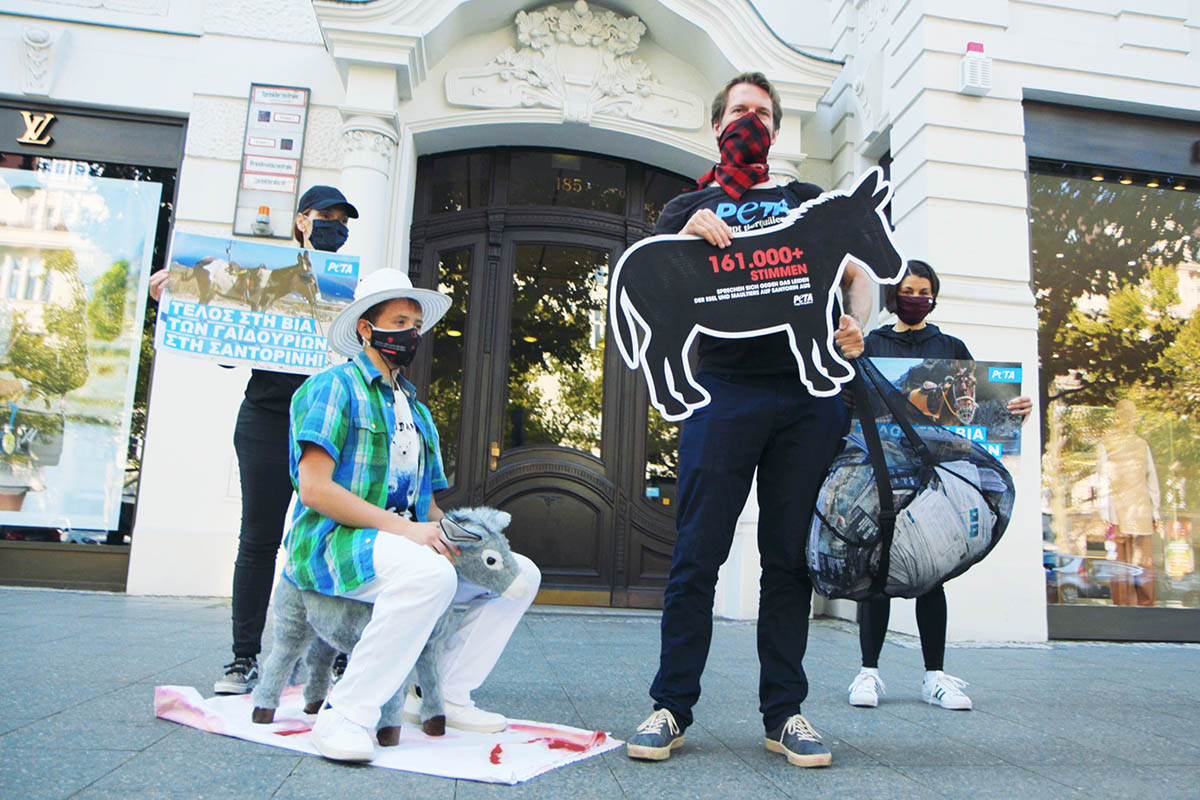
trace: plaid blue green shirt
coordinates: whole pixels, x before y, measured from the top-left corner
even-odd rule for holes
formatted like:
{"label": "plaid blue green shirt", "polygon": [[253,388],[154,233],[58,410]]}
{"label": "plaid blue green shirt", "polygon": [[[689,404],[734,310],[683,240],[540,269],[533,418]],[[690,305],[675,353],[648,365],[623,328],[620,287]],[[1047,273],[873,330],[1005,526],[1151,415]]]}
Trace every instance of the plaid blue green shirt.
{"label": "plaid blue green shirt", "polygon": [[[322,447],[335,461],[333,481],[375,506],[387,508],[390,444],[396,424],[393,387],[362,352],[349,361],[326,369],[306,379],[292,398],[289,465],[293,486],[298,490],[298,466],[304,442]],[[373,546],[378,530],[349,528],[319,514],[297,500],[285,542],[288,558],[283,575],[297,587],[331,595],[348,593],[374,577]],[[401,391],[407,399],[424,448],[424,465],[412,513],[419,522],[427,520],[433,492],[447,488],[440,453],[439,437],[428,408],[416,399],[415,387],[401,376],[396,376]]]}

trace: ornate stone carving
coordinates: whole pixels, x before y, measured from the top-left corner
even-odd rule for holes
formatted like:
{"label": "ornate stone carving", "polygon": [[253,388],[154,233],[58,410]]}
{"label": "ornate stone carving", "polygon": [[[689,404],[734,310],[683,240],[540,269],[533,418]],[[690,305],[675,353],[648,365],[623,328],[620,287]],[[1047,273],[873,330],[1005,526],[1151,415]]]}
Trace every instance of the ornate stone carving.
{"label": "ornate stone carving", "polygon": [[21,37],[22,48],[21,53],[23,68],[23,92],[29,94],[48,95],[53,81],[56,45],[66,37],[65,32],[34,25],[22,26]]}
{"label": "ornate stone carving", "polygon": [[350,128],[343,131],[342,138],[345,152],[352,152],[361,151],[375,154],[389,164],[396,150],[397,141],[379,131],[357,128]]}
{"label": "ornate stone carving", "polygon": [[704,122],[704,104],[696,95],[667,87],[655,80],[647,63],[633,57],[647,28],[636,16],[621,17],[611,11],[593,12],[584,0],[578,0],[569,8],[549,6],[533,12],[520,11],[515,18],[518,47],[505,49],[485,67],[450,70],[446,79],[446,98],[451,104],[482,108],[544,107],[562,110],[563,121],[588,123],[596,116],[621,117],[671,128],[698,129]]}

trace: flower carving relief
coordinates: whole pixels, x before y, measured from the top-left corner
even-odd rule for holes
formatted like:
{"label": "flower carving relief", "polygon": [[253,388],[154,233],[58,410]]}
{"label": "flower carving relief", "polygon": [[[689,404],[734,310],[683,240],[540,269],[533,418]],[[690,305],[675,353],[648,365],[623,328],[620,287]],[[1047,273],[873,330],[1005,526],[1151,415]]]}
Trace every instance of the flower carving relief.
{"label": "flower carving relief", "polygon": [[450,70],[446,79],[446,97],[451,104],[481,108],[560,108],[564,120],[586,123],[598,115],[621,117],[670,127],[694,129],[703,124],[703,104],[697,96],[659,84],[645,62],[633,57],[647,28],[636,16],[621,17],[611,11],[593,12],[584,0],[578,0],[570,7],[549,6],[539,10],[518,12],[515,19],[518,47],[504,49],[486,67]]}

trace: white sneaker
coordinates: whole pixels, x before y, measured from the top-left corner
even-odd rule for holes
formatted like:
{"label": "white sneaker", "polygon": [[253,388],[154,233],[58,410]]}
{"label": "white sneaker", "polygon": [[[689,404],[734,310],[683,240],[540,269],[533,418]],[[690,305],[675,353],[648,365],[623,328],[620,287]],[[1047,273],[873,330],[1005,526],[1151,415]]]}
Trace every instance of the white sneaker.
{"label": "white sneaker", "polygon": [[[460,730],[483,733],[494,733],[503,731],[508,727],[505,715],[480,709],[471,701],[465,706],[443,701],[446,719],[446,726]],[[404,722],[416,725],[421,724],[420,714],[421,706],[421,699],[410,691],[405,700],[402,717]]]}
{"label": "white sneaker", "polygon": [[952,710],[972,710],[972,701],[962,690],[968,683],[961,679],[947,674],[941,670],[925,672],[922,687],[922,696],[925,701]]}
{"label": "white sneaker", "polygon": [[310,739],[315,748],[326,758],[342,761],[370,761],[375,758],[374,741],[369,731],[364,727],[352,722],[332,707],[324,707],[318,714],[311,731]]}
{"label": "white sneaker", "polygon": [[879,703],[879,697],[886,693],[886,687],[880,676],[877,668],[867,668],[863,667],[849,687],[849,702],[852,706],[863,707],[877,707]]}

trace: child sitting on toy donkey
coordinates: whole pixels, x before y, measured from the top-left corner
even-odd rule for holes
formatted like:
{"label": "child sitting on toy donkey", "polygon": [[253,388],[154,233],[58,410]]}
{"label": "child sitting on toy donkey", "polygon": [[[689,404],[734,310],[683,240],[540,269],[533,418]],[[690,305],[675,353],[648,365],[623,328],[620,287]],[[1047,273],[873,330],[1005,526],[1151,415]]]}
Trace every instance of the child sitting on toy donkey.
{"label": "child sitting on toy donkey", "polygon": [[283,577],[298,588],[373,603],[373,611],[346,669],[312,727],[311,739],[318,752],[334,760],[367,761],[374,759],[374,732],[383,706],[403,685],[439,618],[452,602],[468,603],[461,625],[447,644],[438,665],[448,727],[493,733],[508,726],[504,716],[475,707],[470,695],[489,674],[540,584],[540,573],[530,560],[517,554],[523,579],[531,588],[519,601],[499,596],[459,578],[452,564],[457,548],[443,537],[438,521],[444,516],[431,495],[448,486],[442,470],[438,435],[429,411],[400,371],[411,362],[421,337],[449,310],[450,298],[436,291],[414,288],[405,272],[381,268],[359,282],[354,301],[336,316],[329,329],[330,348],[353,358],[310,377],[293,396],[291,412],[290,469],[299,496],[286,538],[288,558]]}

